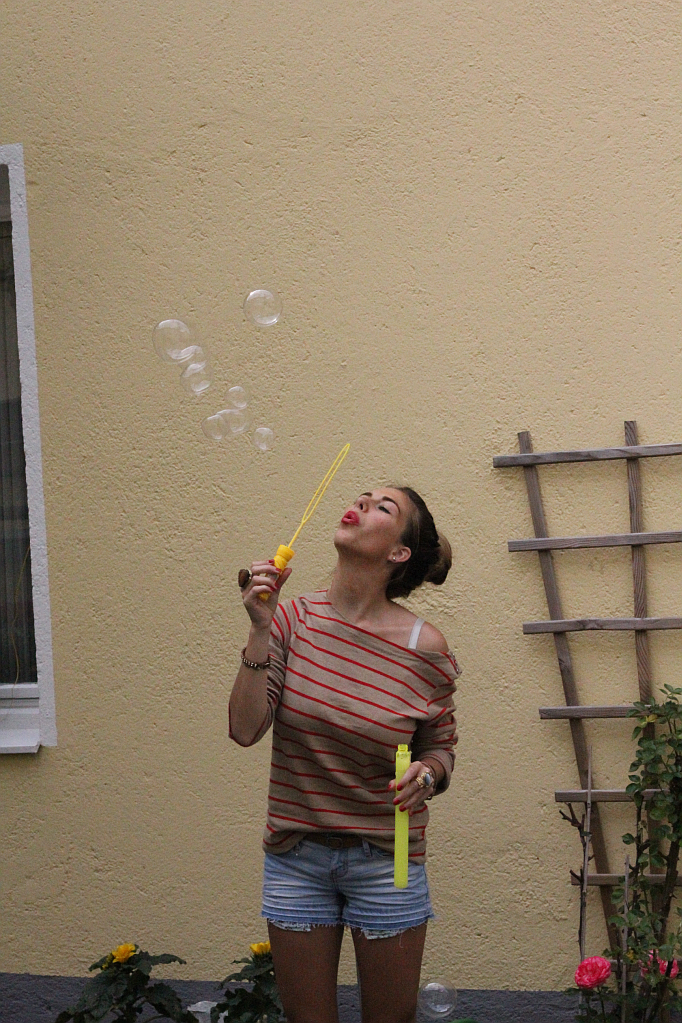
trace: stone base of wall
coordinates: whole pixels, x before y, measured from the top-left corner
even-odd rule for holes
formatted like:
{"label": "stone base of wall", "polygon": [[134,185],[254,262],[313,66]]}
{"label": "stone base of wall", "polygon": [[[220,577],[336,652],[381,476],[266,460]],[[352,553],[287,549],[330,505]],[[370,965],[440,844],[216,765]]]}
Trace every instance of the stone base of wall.
{"label": "stone base of wall", "polygon": [[[470,1017],[480,1023],[574,1023],[574,999],[558,992],[529,991],[517,992],[486,990],[462,990],[459,995],[455,1017]],[[82,988],[83,978],[0,973],[0,1023],[53,1023],[58,1013],[76,1001]],[[173,981],[172,984],[186,1005],[201,1000],[217,1000],[216,985],[210,982]],[[340,987],[339,992],[339,1011],[340,1023],[360,1023],[357,987]]]}

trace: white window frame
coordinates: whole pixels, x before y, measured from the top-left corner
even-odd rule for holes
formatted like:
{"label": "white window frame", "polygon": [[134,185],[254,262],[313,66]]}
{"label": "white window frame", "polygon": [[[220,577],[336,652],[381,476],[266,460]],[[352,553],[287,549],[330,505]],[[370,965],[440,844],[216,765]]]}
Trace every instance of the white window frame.
{"label": "white window frame", "polygon": [[36,753],[41,745],[57,746],[50,602],[40,429],[33,298],[23,148],[20,144],[0,145],[0,164],[8,166],[14,267],[23,431],[28,501],[33,603],[37,672],[37,684],[1,685],[0,690],[0,753]]}

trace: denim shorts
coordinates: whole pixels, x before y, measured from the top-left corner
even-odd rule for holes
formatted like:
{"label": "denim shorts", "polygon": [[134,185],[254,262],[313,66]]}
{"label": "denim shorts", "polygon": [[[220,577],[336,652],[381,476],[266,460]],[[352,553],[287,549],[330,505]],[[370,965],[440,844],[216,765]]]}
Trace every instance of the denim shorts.
{"label": "denim shorts", "polygon": [[309,932],[312,927],[341,925],[360,929],[367,938],[387,938],[424,923],[433,916],[425,868],[422,864],[408,864],[408,886],[401,890],[394,886],[394,856],[363,840],[363,845],[342,849],[334,849],[303,838],[294,848],[283,854],[265,853],[262,916],[278,928]]}

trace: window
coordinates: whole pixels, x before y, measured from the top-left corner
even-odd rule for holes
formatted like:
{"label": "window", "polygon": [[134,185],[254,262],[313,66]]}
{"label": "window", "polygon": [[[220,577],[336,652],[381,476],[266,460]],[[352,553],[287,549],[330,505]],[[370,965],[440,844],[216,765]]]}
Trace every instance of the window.
{"label": "window", "polygon": [[0,146],[0,753],[35,753],[41,745],[56,745],[50,615],[40,439],[32,293],[22,146]]}

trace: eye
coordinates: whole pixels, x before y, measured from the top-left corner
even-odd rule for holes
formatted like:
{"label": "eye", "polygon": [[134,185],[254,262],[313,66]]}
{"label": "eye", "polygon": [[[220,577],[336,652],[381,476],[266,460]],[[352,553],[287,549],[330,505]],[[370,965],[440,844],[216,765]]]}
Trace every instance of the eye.
{"label": "eye", "polygon": [[383,506],[378,506],[379,510],[380,510],[390,515],[391,513],[389,509]]}

